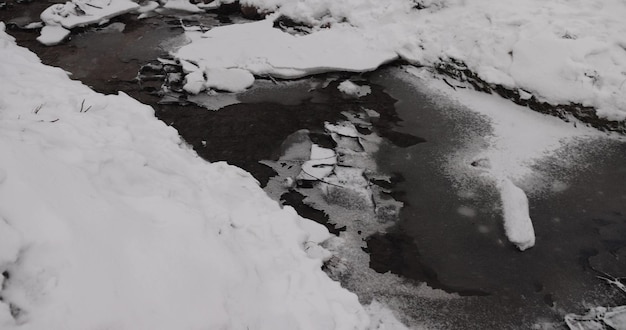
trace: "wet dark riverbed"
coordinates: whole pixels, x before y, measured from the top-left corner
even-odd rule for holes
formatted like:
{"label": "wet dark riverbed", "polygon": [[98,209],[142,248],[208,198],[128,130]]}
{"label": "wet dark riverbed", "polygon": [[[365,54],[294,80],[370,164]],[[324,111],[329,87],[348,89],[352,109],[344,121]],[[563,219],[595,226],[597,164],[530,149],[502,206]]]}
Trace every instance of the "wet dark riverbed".
{"label": "wet dark riverbed", "polygon": [[[85,29],[60,46],[46,47],[36,43],[37,32],[10,28],[8,32],[18,38],[18,43],[36,52],[44,63],[60,67],[72,73],[72,77],[103,93],[123,91],[154,108],[159,119],[176,128],[184,139],[204,158],[211,161],[225,160],[250,172],[264,185],[275,172],[258,161],[278,159],[284,150],[283,142],[296,131],[307,128],[313,141],[321,145],[332,144],[324,130],[324,123],[345,120],[345,113],[358,113],[366,109],[374,110],[381,116],[370,123],[384,140],[375,156],[381,171],[394,176],[391,195],[404,203],[398,224],[368,238],[369,266],[379,273],[390,272],[401,276],[410,286],[425,282],[431,287],[464,296],[460,299],[432,300],[405,293],[395,308],[419,323],[427,319],[444,328],[469,329],[504,328],[528,328],[539,320],[558,325],[565,312],[582,312],[583,304],[623,304],[622,296],[595,278],[594,268],[620,276],[626,273],[626,144],[607,142],[586,169],[574,172],[563,191],[530,196],[531,213],[537,235],[537,247],[522,253],[506,242],[501,225],[498,196],[491,186],[479,181],[473,182],[471,191],[460,191],[453,179],[441,170],[448,154],[480,142],[489,129],[488,123],[468,110],[448,109],[396,76],[397,68],[387,67],[365,75],[328,74],[292,82],[259,81],[251,91],[237,97],[237,102],[214,111],[186,102],[164,104],[158,92],[162,81],[157,79],[139,82],[136,78],[142,67],[160,57],[167,57],[167,51],[184,42],[179,17],[183,16],[187,22],[202,21],[206,27],[228,21],[222,16],[172,15],[138,20],[132,14],[115,19],[112,25]],[[18,25],[34,20],[49,3],[36,2],[29,4],[16,4],[0,12],[0,20]],[[337,90],[337,84],[346,78],[370,85],[373,93],[361,99],[348,98]],[[328,221],[329,217],[305,204],[301,196],[289,195],[282,199],[319,221]],[[558,174],[568,169],[546,162],[541,169],[547,173]],[[396,299],[383,293],[391,288],[380,287],[378,300]],[[365,296],[354,284],[343,283]]]}

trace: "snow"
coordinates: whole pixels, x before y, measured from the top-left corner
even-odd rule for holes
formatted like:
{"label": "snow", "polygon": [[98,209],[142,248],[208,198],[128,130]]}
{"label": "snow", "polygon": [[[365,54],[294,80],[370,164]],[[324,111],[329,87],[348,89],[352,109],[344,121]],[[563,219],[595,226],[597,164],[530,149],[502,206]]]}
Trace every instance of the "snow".
{"label": "snow", "polygon": [[[626,3],[620,0],[563,1],[515,0],[492,1],[436,0],[419,2],[426,9],[416,10],[414,1],[404,0],[377,1],[367,0],[334,1],[328,0],[245,0],[242,4],[255,6],[266,12],[277,12],[263,21],[215,28],[176,53],[179,58],[192,60],[204,67],[241,68],[257,76],[268,75],[290,78],[334,70],[353,71],[369,71],[384,63],[400,58],[415,64],[431,67],[452,61],[462,62],[481,79],[491,84],[498,84],[512,90],[521,90],[524,97],[555,104],[577,103],[596,108],[598,116],[612,120],[626,120],[626,25],[623,19],[626,15]],[[312,34],[296,36],[272,27],[273,21],[282,14],[312,27]]]}
{"label": "snow", "polygon": [[202,91],[211,89],[232,92],[242,92],[251,86],[254,81],[254,76],[245,70],[234,68],[229,69],[221,68],[207,68],[203,71],[193,71],[186,75],[186,83],[184,87],[185,90],[193,94],[197,94]]}
{"label": "snow", "polygon": [[41,13],[41,20],[47,25],[60,25],[67,29],[82,26],[99,23],[107,20],[113,17],[139,9],[139,5],[129,0],[75,0],[69,1],[64,4],[55,4],[45,10]]}
{"label": "snow", "polygon": [[163,8],[167,9],[178,10],[193,13],[197,13],[202,12],[205,10],[199,8],[199,7],[189,2],[189,0],[167,0],[163,6]]}
{"label": "snow", "polygon": [[152,109],[123,94],[105,96],[94,92],[80,83],[69,79],[63,70],[42,65],[34,54],[16,45],[0,25],[0,76],[7,78],[0,81],[0,171],[0,270],[11,275],[2,284],[0,307],[0,329],[246,329],[362,329],[368,326],[368,316],[355,295],[343,289],[321,271],[322,258],[329,257],[317,244],[330,236],[324,227],[298,216],[294,210],[271,201],[249,174],[222,162],[208,163],[199,158],[180,138],[176,131],[156,119]]}
{"label": "snow", "polygon": [[318,145],[313,143],[310,150],[310,159],[305,161],[302,165],[302,171],[296,178],[306,180],[322,180],[333,172],[336,162],[336,157],[335,152],[331,149],[323,148]]}
{"label": "snow", "polygon": [[348,80],[346,80],[338,85],[338,89],[345,94],[354,97],[362,97],[367,95],[371,93],[371,88],[368,86],[360,86]]}
{"label": "snow", "polygon": [[50,46],[58,44],[64,40],[70,35],[70,31],[61,26],[55,25],[45,25],[41,31],[41,35],[37,39],[39,42],[47,46]]}
{"label": "snow", "polygon": [[506,235],[510,242],[514,244],[522,251],[534,246],[535,242],[535,235],[533,225],[529,215],[529,210],[528,199],[523,190],[516,186],[509,180],[506,179],[500,183],[499,189],[501,194],[503,212],[504,226]]}
{"label": "snow", "polygon": [[[535,166],[538,162],[584,140],[607,138],[604,134],[587,127],[564,122],[557,118],[535,112],[525,107],[518,106],[498,96],[461,88],[453,89],[426,69],[409,66],[404,68],[409,75],[398,75],[401,79],[433,93],[434,97],[456,108],[463,107],[485,117],[489,120],[491,131],[485,138],[485,146],[462,150],[450,157],[447,171],[460,180],[469,172],[473,176],[477,173],[493,183],[499,192],[503,210],[503,224],[507,238],[522,251],[535,245],[535,236],[532,221],[529,215],[529,205],[527,194],[555,190],[553,179],[544,177],[536,171]],[[568,156],[574,161],[581,161],[581,155],[568,152]],[[567,183],[559,181],[557,186],[566,187]]]}
{"label": "snow", "polygon": [[192,73],[216,68],[245,70],[257,76],[269,75],[281,78],[297,78],[313,74],[334,71],[351,71],[355,72],[370,71],[385,63],[398,57],[392,50],[379,48],[369,42],[361,32],[347,25],[321,31],[308,35],[298,36],[289,34],[273,27],[273,19],[269,18],[262,21],[250,23],[216,27],[205,33],[198,39],[176,51],[175,56],[181,60],[197,63],[198,67],[187,75],[188,81],[196,81],[198,74]]}

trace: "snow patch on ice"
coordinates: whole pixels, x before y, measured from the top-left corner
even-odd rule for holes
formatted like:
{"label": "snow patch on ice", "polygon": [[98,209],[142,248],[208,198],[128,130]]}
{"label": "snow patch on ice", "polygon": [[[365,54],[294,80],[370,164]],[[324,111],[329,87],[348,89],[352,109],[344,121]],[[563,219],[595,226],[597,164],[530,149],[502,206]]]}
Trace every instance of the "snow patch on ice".
{"label": "snow patch on ice", "polygon": [[522,251],[534,246],[535,242],[535,235],[533,225],[529,215],[529,210],[528,199],[523,190],[516,186],[508,179],[504,179],[499,183],[499,187],[502,203],[505,233],[510,242],[514,244]]}
{"label": "snow patch on ice", "polygon": [[[544,178],[537,180],[537,174],[534,168],[538,161],[555,154],[567,146],[586,140],[606,138],[606,135],[582,125],[576,126],[553,117],[534,112],[527,108],[512,104],[498,96],[485,94],[470,90],[460,89],[453,90],[445,83],[438,79],[426,69],[420,69],[413,67],[405,67],[410,76],[399,74],[400,78],[439,95],[441,102],[455,103],[454,107],[464,107],[483,115],[490,120],[492,130],[491,135],[485,138],[486,145],[477,150],[460,151],[447,162],[452,176],[460,178],[468,172],[478,174],[493,182],[498,189],[501,197],[505,232],[510,241],[523,250],[533,246],[535,242],[534,230],[529,215],[527,193],[534,193],[542,191],[551,191],[554,180]],[[566,184],[562,181],[559,186]]]}
{"label": "snow patch on ice", "polygon": [[61,26],[55,25],[47,25],[42,28],[40,36],[36,38],[39,42],[47,46],[50,46],[58,44],[64,40],[70,35],[70,31]]}
{"label": "snow patch on ice", "polygon": [[[374,70],[380,65],[397,58],[395,51],[372,45],[366,33],[346,24],[337,26],[332,29],[321,30],[309,35],[297,36],[291,35],[273,27],[273,15],[264,20],[257,22],[218,27],[212,29],[190,44],[182,47],[174,54],[178,59],[198,63],[198,68],[190,71],[202,71],[208,68],[243,69],[257,76],[269,75],[281,78],[297,78],[313,74],[334,71],[347,71],[360,72]],[[195,73],[194,81],[200,77]]]}
{"label": "snow patch on ice", "polygon": [[371,88],[368,86],[360,86],[348,80],[344,81],[338,85],[338,89],[345,94],[354,97],[362,97],[367,95],[371,93]]}
{"label": "snow patch on ice", "polygon": [[165,4],[162,7],[166,9],[177,10],[193,13],[196,13],[203,12],[205,11],[194,4],[193,4],[188,0],[166,0]]}
{"label": "snow patch on ice", "polygon": [[309,155],[311,157],[302,164],[301,171],[297,178],[301,180],[312,180],[314,181],[323,180],[333,172],[335,168],[335,164],[337,163],[335,152],[331,149],[323,148],[316,144],[312,144]]}
{"label": "snow patch on ice", "polygon": [[213,89],[222,91],[233,92],[240,92],[245,90],[253,84],[254,80],[254,76],[248,71],[240,69],[207,68],[203,71],[197,70],[186,75],[186,83],[183,88],[188,92],[193,94],[197,94],[205,90],[209,90]]}

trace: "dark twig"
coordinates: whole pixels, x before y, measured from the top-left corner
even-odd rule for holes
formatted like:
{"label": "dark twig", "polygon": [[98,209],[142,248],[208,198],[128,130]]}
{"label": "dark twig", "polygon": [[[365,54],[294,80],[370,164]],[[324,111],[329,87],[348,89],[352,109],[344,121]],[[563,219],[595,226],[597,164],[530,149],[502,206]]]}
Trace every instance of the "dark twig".
{"label": "dark twig", "polygon": [[84,108],[85,100],[84,98],[81,104],[81,108],[79,112],[81,113],[85,113],[89,111],[92,107],[90,106],[86,108]]}

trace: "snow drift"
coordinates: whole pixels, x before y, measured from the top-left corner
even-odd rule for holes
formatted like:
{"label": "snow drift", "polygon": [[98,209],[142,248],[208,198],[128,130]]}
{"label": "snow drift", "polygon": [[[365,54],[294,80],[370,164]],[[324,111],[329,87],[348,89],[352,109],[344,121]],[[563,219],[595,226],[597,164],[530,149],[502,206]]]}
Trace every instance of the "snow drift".
{"label": "snow drift", "polygon": [[301,218],[289,207],[281,208],[267,197],[250,175],[224,163],[206,163],[182,142],[176,131],[156,119],[152,109],[123,94],[104,96],[69,78],[62,70],[42,65],[35,55],[16,45],[0,23],[0,136],[0,269],[3,275],[0,305],[0,329],[294,329],[351,329],[367,327],[367,315],[355,296],[328,278],[320,269],[322,261],[306,250],[319,252],[318,243],[330,235],[322,226]]}

